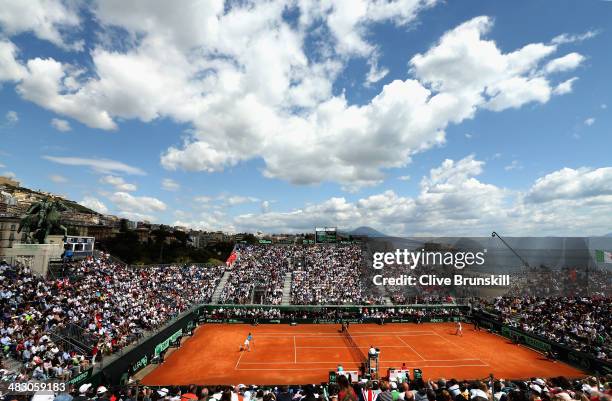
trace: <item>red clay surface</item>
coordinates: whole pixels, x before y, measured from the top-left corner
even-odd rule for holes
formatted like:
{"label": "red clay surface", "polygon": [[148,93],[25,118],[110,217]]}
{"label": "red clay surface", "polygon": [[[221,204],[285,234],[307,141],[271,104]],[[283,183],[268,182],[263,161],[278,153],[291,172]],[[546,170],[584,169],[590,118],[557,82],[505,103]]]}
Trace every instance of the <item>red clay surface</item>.
{"label": "red clay surface", "polygon": [[[299,384],[327,382],[329,371],[342,364],[345,370],[357,370],[359,358],[346,342],[337,325],[261,325],[256,327],[232,324],[206,324],[197,329],[194,335],[190,338],[162,364],[142,380],[145,385],[230,384]],[[380,348],[380,375],[385,376],[389,367],[399,368],[404,362],[408,368],[421,368],[424,378],[440,378],[475,379],[487,377],[491,373],[500,378],[548,377],[562,375],[570,377],[582,377],[585,373],[566,364],[548,361],[540,354],[527,348],[513,344],[505,338],[482,331],[474,332],[471,325],[465,324],[463,337],[454,336],[454,323],[405,324],[386,324],[388,325],[356,324],[349,326],[354,341],[365,355],[370,345]],[[240,352],[239,348],[249,332],[253,333],[254,340],[251,352]]]}

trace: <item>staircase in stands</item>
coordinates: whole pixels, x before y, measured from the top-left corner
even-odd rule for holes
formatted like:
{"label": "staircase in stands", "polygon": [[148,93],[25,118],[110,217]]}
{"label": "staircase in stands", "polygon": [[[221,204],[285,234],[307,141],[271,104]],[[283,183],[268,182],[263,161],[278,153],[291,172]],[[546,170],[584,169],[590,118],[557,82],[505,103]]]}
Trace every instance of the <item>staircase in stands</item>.
{"label": "staircase in stands", "polygon": [[291,301],[291,289],[292,277],[292,273],[286,273],[284,279],[283,285],[283,289],[281,305],[290,305]]}
{"label": "staircase in stands", "polygon": [[218,284],[212,296],[211,301],[212,304],[218,304],[219,302],[220,297],[224,287],[228,280],[231,274],[231,270],[226,270]]}

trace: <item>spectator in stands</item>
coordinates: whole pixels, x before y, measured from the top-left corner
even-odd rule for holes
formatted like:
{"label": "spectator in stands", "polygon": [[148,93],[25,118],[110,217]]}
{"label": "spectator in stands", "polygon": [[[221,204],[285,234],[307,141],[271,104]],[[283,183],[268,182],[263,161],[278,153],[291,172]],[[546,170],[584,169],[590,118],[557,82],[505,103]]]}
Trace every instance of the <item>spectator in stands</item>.
{"label": "spectator in stands", "polygon": [[[115,352],[135,340],[146,331],[157,328],[195,303],[209,302],[223,271],[222,267],[203,268],[194,266],[164,266],[142,269],[116,264],[105,258],[89,258],[72,265],[68,268],[69,277],[61,279],[34,277],[29,267],[20,265],[14,266],[3,265],[0,271],[0,343],[4,354],[23,362],[27,374],[39,380],[53,379],[68,380],[89,367],[88,358],[98,360],[101,355]],[[79,332],[79,342],[91,345],[91,352],[68,347],[67,343],[55,343],[48,333],[56,333],[61,338],[66,330]]]}
{"label": "spectator in stands", "polygon": [[354,389],[350,384],[348,378],[344,375],[340,375],[338,378],[338,401],[357,401],[357,396]]}
{"label": "spectator in stands", "polygon": [[330,246],[316,245],[304,248],[304,258],[305,264],[302,269],[294,271],[291,291],[293,303],[298,304],[363,304],[368,301],[362,287],[361,272],[363,262],[361,249],[358,245],[336,246]]}
{"label": "spectator in stands", "polygon": [[277,401],[292,401],[292,397],[287,386],[281,386],[279,389],[279,391],[277,397],[276,396]]}
{"label": "spectator in stands", "polygon": [[261,303],[276,305],[281,304],[284,277],[289,268],[289,260],[294,256],[296,247],[292,246],[278,246],[246,245],[237,248],[236,252],[238,256],[232,267],[232,274],[223,289],[220,299],[220,303],[245,304],[252,303],[251,299],[254,295],[254,290],[258,289],[262,291]]}
{"label": "spectator in stands", "polygon": [[499,297],[492,301],[483,300],[485,307],[498,314],[503,323],[546,338],[551,341],[566,345],[576,350],[586,352],[604,360],[608,360],[612,354],[612,304],[608,298],[549,298],[527,297]]}
{"label": "spectator in stands", "polygon": [[[363,261],[361,248],[356,245],[319,245],[305,246],[291,245],[281,246],[259,245],[245,245],[236,247],[237,258],[232,267],[232,274],[222,291],[220,299],[221,303],[245,304],[254,302],[275,305],[281,304],[284,281],[287,274],[293,275],[290,291],[292,304],[359,304],[382,303],[382,298],[372,296],[362,288]],[[254,300],[256,295],[261,295],[261,299]]]}
{"label": "spectator in stands", "polygon": [[377,387],[375,390],[372,381],[367,380],[365,387],[362,392],[363,396],[362,397],[363,401],[377,401],[380,391]]}
{"label": "spectator in stands", "polygon": [[[390,386],[388,382],[384,381],[383,380],[380,384],[380,393],[378,397],[378,401],[392,401],[393,399],[390,389]],[[374,352],[376,352],[375,350],[374,348]]]}

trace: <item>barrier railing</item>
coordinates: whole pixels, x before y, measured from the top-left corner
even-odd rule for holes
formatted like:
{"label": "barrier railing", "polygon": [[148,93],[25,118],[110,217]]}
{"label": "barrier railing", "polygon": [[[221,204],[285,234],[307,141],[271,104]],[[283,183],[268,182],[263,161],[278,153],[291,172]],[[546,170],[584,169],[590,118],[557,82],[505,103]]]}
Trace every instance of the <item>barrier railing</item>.
{"label": "barrier railing", "polygon": [[77,385],[84,383],[101,384],[124,384],[129,376],[135,373],[149,364],[154,356],[158,356],[169,347],[171,343],[181,338],[191,328],[196,326],[201,305],[196,305],[173,318],[157,329],[141,333],[138,340],[110,355],[104,356],[100,362],[70,380],[70,384]]}
{"label": "barrier railing", "polygon": [[588,372],[606,375],[612,373],[612,363],[599,359],[592,355],[573,349],[569,346],[552,341],[548,339],[532,333],[527,333],[516,327],[512,327],[504,324],[494,315],[488,312],[480,311],[474,314],[474,319],[477,319],[482,327],[497,333],[519,344],[523,344],[540,352],[552,354],[555,358],[570,364]]}
{"label": "barrier railing", "polygon": [[[301,305],[276,306],[250,305],[211,305],[205,304],[195,306],[177,316],[158,329],[150,332],[146,332],[135,342],[111,355],[104,357],[102,361],[93,368],[72,379],[71,384],[89,383],[124,384],[128,378],[149,364],[154,358],[159,357],[175,342],[188,333],[200,323],[212,322],[235,323],[253,323],[252,318],[232,317],[221,319],[207,318],[208,313],[216,309],[227,309],[231,308],[248,309],[281,309],[285,311],[296,311],[341,310],[350,314],[340,319],[356,323],[380,323],[380,318],[374,317],[358,318],[360,308],[373,308],[369,305],[325,305],[321,306]],[[337,319],[324,316],[320,318],[311,318],[303,319],[286,317],[277,319],[258,319],[258,323],[336,323]],[[405,308],[426,309],[437,308],[442,310],[455,309],[465,309],[465,307],[456,304],[436,305],[417,305],[404,305]],[[455,315],[426,318],[421,321],[456,321],[459,317]],[[386,322],[403,322],[413,321],[413,318],[400,319],[388,318]],[[377,306],[377,309],[386,309],[399,307]]]}
{"label": "barrier railing", "polygon": [[[148,365],[151,361],[163,356],[164,352],[174,343],[178,343],[183,336],[191,333],[198,323],[255,323],[252,316],[234,316],[215,318],[210,314],[213,310],[224,309],[276,309],[284,311],[308,311],[327,310],[348,312],[343,316],[324,316],[320,318],[300,318],[284,316],[277,318],[257,319],[256,323],[337,323],[341,321],[348,321],[354,323],[380,323],[380,317],[359,317],[360,308],[373,308],[369,305],[353,306],[332,305],[320,306],[299,306],[295,305],[283,306],[239,305],[197,305],[173,319],[153,333],[147,333],[141,339],[111,356],[104,359],[102,364],[72,379],[73,384],[88,382],[92,383],[121,384],[125,383],[129,377]],[[552,350],[563,360],[589,372],[612,373],[612,364],[599,360],[590,355],[550,341],[539,336],[523,332],[516,328],[503,325],[500,321],[495,320],[494,315],[478,312],[475,317],[479,319],[481,327],[485,328],[518,342],[544,352]],[[414,304],[398,306],[377,306],[376,309],[397,309],[406,308],[430,311],[434,308],[440,309],[441,315],[431,314],[418,319],[422,322],[437,322],[467,320],[466,305],[449,304],[429,305]],[[414,322],[417,315],[400,315],[385,318],[384,323]],[[448,314],[442,312],[451,309],[462,313]]]}
{"label": "barrier railing", "polygon": [[212,267],[219,266],[211,263],[167,263],[165,264],[132,264],[128,267],[135,269],[140,269],[155,268],[162,267],[181,266],[185,266],[208,267]]}
{"label": "barrier railing", "polygon": [[114,256],[106,253],[99,250],[94,250],[93,252],[93,256],[97,258],[100,258],[105,257],[115,263],[127,266],[129,265],[117,257]]}
{"label": "barrier railing", "polygon": [[288,310],[331,309],[345,309],[356,310],[365,308],[376,309],[393,309],[410,308],[417,309],[440,308],[448,308],[469,307],[469,302],[466,298],[459,303],[424,303],[402,304],[395,305],[373,304],[339,304],[309,305],[297,305],[293,304],[289,305],[250,304],[203,304],[202,307],[207,309],[230,308],[255,308]]}

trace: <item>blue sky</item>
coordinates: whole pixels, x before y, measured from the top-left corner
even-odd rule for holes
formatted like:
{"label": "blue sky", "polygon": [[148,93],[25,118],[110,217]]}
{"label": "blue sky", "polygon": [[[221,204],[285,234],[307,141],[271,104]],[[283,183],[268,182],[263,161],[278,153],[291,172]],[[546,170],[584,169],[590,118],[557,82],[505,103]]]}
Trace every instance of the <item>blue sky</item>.
{"label": "blue sky", "polygon": [[347,228],[366,225],[394,234],[486,234],[494,229],[513,235],[591,235],[612,232],[611,85],[612,1],[452,1],[420,0],[327,2],[306,0],[257,2],[187,1],[180,8],[163,1],[104,2],[0,0],[0,174],[15,176],[27,187],[59,193],[105,213],[209,230],[250,231],[302,231],[321,224]]}

